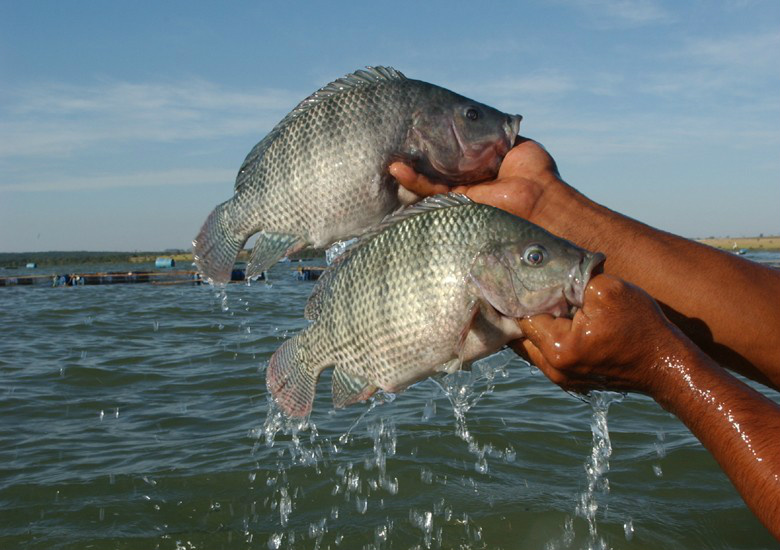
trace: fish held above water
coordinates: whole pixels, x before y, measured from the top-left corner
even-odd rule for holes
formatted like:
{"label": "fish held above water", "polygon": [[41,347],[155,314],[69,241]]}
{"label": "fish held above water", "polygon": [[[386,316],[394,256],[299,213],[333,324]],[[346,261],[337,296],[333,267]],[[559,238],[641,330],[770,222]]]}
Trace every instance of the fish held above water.
{"label": "fish held above water", "polygon": [[386,170],[393,161],[403,160],[427,176],[455,183],[471,183],[495,176],[501,161],[515,141],[522,116],[507,114],[434,85],[407,77],[389,67],[374,67],[352,73],[320,89],[297,106],[248,154],[236,177],[234,197],[213,209],[193,243],[195,264],[206,279],[216,283],[228,282],[235,258],[250,236],[259,234],[247,267],[247,278],[255,277],[286,255],[307,246],[324,248],[334,242],[357,235],[397,208],[418,198],[399,186]]}
{"label": "fish held above water", "polygon": [[570,315],[573,307],[582,306],[584,289],[594,269],[604,261],[604,255],[590,253],[527,221],[487,205],[477,204],[458,194],[435,196],[392,216],[351,247],[323,274],[306,307],[306,316],[314,323],[283,344],[271,358],[267,371],[266,384],[277,405],[289,416],[301,417],[310,413],[319,376],[324,369],[333,367],[333,403],[338,408],[367,399],[378,389],[394,393],[438,372],[451,372],[500,350],[507,342],[523,336],[515,319],[537,314]]}

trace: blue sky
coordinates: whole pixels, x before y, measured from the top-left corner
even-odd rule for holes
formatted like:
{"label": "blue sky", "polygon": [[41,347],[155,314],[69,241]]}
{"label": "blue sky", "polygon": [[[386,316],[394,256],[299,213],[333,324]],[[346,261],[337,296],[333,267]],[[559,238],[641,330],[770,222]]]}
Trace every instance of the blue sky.
{"label": "blue sky", "polygon": [[564,178],[591,198],[649,224],[686,236],[780,234],[780,2],[750,1],[565,0],[494,2],[478,6],[472,2],[237,2],[59,2],[0,0],[0,251],[87,250],[149,250],[187,247],[211,208],[231,196],[235,175],[245,155],[297,102],[331,80],[366,65],[392,65],[411,77],[438,84],[509,112],[524,114],[522,133],[542,142],[558,161]]}

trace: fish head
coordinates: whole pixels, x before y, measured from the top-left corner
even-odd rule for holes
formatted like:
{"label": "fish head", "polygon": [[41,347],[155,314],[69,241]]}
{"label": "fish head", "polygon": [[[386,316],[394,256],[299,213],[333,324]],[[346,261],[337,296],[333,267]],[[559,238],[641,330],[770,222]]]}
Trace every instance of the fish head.
{"label": "fish head", "polygon": [[586,285],[595,272],[599,271],[606,257],[602,254],[589,252],[569,242],[549,234],[540,235],[504,246],[494,246],[478,255],[472,266],[471,275],[484,298],[502,315],[514,318],[521,318],[546,313],[556,316],[571,316],[582,304]]}
{"label": "fish head", "polygon": [[476,182],[495,176],[504,157],[516,141],[522,116],[506,114],[491,107],[442,89],[444,97],[431,102],[414,114],[410,134],[410,141],[414,152],[413,157],[417,170],[428,176],[455,184]]}

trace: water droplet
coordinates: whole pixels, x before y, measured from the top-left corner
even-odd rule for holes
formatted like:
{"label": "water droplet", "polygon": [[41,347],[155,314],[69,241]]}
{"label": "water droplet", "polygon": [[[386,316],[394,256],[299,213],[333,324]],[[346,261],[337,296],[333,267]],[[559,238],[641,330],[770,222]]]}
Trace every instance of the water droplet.
{"label": "water droplet", "polygon": [[654,464],[652,467],[654,473],[656,477],[662,477],[663,475],[662,467],[658,464]]}
{"label": "water droplet", "polygon": [[356,510],[361,514],[365,514],[367,510],[368,502],[368,498],[361,498],[360,496],[356,496],[355,498]]}
{"label": "water droplet", "polygon": [[505,450],[504,455],[505,461],[509,463],[514,462],[516,459],[516,451],[511,447],[507,447]]}
{"label": "water droplet", "polygon": [[427,484],[431,484],[433,480],[433,475],[432,471],[428,468],[427,467],[423,467],[420,471],[420,478],[422,482]]}
{"label": "water droplet", "polygon": [[627,541],[631,541],[633,537],[635,532],[632,519],[629,517],[627,521],[624,524],[624,530],[625,536]]}
{"label": "water droplet", "polygon": [[274,533],[269,537],[268,542],[268,546],[269,550],[278,550],[281,546],[283,538],[284,533]]}
{"label": "water droplet", "polygon": [[430,420],[436,413],[436,405],[434,399],[427,400],[423,410],[422,416],[422,420],[425,421]]}

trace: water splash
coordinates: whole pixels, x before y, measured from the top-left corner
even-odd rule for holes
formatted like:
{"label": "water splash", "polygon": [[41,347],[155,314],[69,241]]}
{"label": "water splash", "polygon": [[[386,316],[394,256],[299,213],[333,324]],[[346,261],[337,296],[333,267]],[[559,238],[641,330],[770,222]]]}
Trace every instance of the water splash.
{"label": "water splash", "polygon": [[329,266],[353,244],[358,240],[354,238],[344,241],[337,241],[327,249],[325,253],[326,262]]}
{"label": "water splash", "polygon": [[660,460],[666,456],[665,440],[665,436],[664,431],[660,430],[656,432],[657,440],[654,444],[654,448],[656,452],[656,455],[659,460],[659,463],[653,464],[652,467],[655,476],[659,478],[663,476],[663,472],[662,468],[660,464]]}
{"label": "water splash", "polygon": [[[474,363],[470,371],[459,370],[451,374],[432,378],[444,393],[452,405],[455,422],[456,435],[467,443],[469,452],[475,455],[477,460],[474,465],[475,471],[482,474],[488,473],[489,467],[486,457],[490,456],[505,460],[514,460],[516,455],[514,449],[508,447],[504,450],[496,449],[490,444],[480,445],[470,432],[466,419],[466,413],[485,396],[493,392],[498,379],[509,377],[508,366],[514,355],[511,351],[505,350]],[[430,410],[432,415],[436,411],[433,405]],[[428,408],[426,404],[425,415]]]}
{"label": "water splash", "polygon": [[610,405],[623,400],[624,395],[619,393],[602,391],[592,391],[586,400],[591,404],[592,410],[591,426],[592,436],[592,447],[590,456],[586,460],[584,467],[586,472],[587,487],[580,495],[575,511],[576,515],[586,520],[589,532],[588,545],[588,550],[604,550],[608,548],[606,541],[598,535],[597,520],[597,513],[600,505],[599,500],[604,498],[609,492],[609,483],[606,475],[609,470],[609,459],[612,452],[612,448],[608,429],[607,416]]}
{"label": "water splash", "polygon": [[[391,465],[398,452],[398,416],[394,414],[395,394],[378,392],[360,411],[358,405],[345,410],[328,412],[328,424],[339,415],[346,421],[343,429],[331,434],[320,434],[312,418],[294,419],[286,417],[269,397],[267,414],[263,426],[249,431],[254,440],[253,454],[260,453],[265,457],[249,476],[249,482],[263,488],[265,512],[255,513],[246,521],[245,534],[248,541],[252,534],[252,523],[265,522],[261,530],[272,535],[267,540],[268,547],[276,549],[297,547],[303,538],[312,541],[315,548],[334,548],[351,544],[341,531],[352,518],[360,518],[361,525],[371,525],[374,541],[364,540],[357,547],[379,550],[392,546],[394,529],[407,538],[411,532],[419,532],[418,548],[442,548],[445,533],[458,532],[454,536],[469,543],[466,547],[483,547],[482,528],[465,512],[455,513],[452,505],[443,499],[409,509],[408,523],[399,528],[392,516],[385,512],[387,506],[396,507],[418,491],[413,485],[403,487]],[[501,458],[507,462],[515,460],[516,450],[506,445],[480,444],[470,432],[466,419],[467,412],[485,395],[491,393],[499,380],[508,376],[508,363],[514,356],[507,352],[480,362],[469,372],[456,373],[437,381],[453,406],[456,435],[467,443],[467,451],[476,456],[472,466],[480,475],[489,473],[488,459]],[[418,484],[423,485],[447,485],[447,475],[435,475],[430,468],[421,468]],[[321,498],[328,493],[331,500],[318,518],[303,504],[310,498]],[[437,413],[436,398],[432,396],[420,412],[423,419],[431,420]],[[453,480],[474,493],[479,493],[479,484],[466,474]],[[415,457],[416,446],[409,455]]]}

